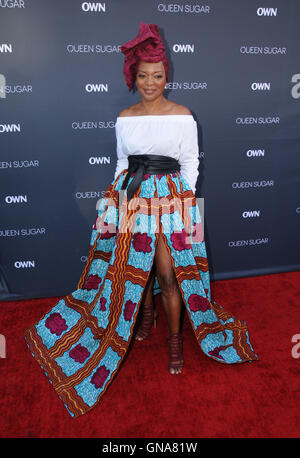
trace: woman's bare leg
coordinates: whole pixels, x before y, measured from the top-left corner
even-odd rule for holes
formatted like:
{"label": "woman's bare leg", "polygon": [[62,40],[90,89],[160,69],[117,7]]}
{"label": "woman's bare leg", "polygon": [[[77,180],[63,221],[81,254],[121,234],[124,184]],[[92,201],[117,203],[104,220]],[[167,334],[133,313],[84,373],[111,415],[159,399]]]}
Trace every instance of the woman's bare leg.
{"label": "woman's bare leg", "polygon": [[142,316],[142,320],[136,335],[135,339],[139,341],[143,340],[149,333],[152,326],[153,321],[154,307],[154,303],[152,291],[153,291],[154,276],[154,272],[155,264],[153,264],[152,268],[149,275],[147,283],[144,289],[141,302]]}
{"label": "woman's bare leg", "polygon": [[[162,291],[162,298],[163,306],[166,312],[170,334],[176,334],[180,332],[180,325],[181,307],[182,299],[178,284],[169,254],[161,233],[160,232],[155,255],[156,273],[160,287]],[[173,368],[169,371],[172,373],[177,373],[181,372],[181,368]]]}

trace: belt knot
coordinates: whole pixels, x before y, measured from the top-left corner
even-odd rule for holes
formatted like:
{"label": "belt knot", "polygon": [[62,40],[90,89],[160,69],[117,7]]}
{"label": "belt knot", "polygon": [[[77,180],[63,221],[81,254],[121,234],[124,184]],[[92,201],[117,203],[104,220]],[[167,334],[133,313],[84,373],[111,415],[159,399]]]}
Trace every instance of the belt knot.
{"label": "belt knot", "polygon": [[135,175],[132,180],[127,190],[127,197],[128,201],[131,199],[138,188],[147,170],[150,174],[153,173],[168,173],[172,172],[176,170],[181,170],[177,160],[166,156],[152,155],[153,154],[148,155],[146,154],[140,155],[128,155],[128,170],[124,180],[122,184],[121,189],[122,190],[126,188],[131,174],[135,172]]}

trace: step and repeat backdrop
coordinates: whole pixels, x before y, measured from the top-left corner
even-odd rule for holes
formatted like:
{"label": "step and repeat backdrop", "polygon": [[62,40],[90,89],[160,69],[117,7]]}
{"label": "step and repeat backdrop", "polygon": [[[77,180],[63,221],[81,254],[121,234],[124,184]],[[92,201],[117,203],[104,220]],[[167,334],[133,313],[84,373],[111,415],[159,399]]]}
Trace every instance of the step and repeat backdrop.
{"label": "step and repeat backdrop", "polygon": [[164,1],[116,0],[100,2],[69,0],[0,0],[0,288],[0,299],[5,300],[65,295],[74,290],[86,263],[91,233],[96,216],[96,204],[113,180],[117,161],[115,129],[116,118],[120,110],[140,101],[139,92],[129,93],[122,73],[124,58],[119,45],[137,36],[140,22],[156,23],[166,45],[170,66],[170,77],[164,94],[167,98],[190,108],[198,124],[200,159],[196,196],[204,201],[204,231],[212,280],[232,278],[298,270],[300,266],[299,242],[300,224],[300,35],[300,2],[296,0],[258,1],[254,0]]}

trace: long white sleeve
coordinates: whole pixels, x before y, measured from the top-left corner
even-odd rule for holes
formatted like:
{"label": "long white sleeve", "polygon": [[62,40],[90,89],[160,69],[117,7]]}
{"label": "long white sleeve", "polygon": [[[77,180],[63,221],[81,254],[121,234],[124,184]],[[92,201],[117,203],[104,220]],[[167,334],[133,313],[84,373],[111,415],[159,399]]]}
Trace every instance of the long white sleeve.
{"label": "long white sleeve", "polygon": [[198,141],[197,122],[189,122],[183,124],[183,131],[182,140],[180,146],[180,150],[179,163],[181,168],[180,173],[185,179],[188,183],[195,194],[196,188],[196,184],[199,172],[198,170],[199,162],[199,150]]}
{"label": "long white sleeve", "polygon": [[115,179],[121,171],[128,168],[128,157],[124,154],[123,149],[122,139],[118,128],[116,128],[116,132],[117,148],[116,146],[117,152],[117,163],[114,178]]}

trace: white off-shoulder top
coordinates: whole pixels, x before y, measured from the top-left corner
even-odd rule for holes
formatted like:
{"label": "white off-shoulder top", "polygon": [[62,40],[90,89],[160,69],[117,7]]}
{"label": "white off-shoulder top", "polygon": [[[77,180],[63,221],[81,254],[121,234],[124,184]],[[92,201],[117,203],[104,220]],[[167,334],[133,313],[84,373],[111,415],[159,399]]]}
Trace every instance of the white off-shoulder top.
{"label": "white off-shoulder top", "polygon": [[128,168],[128,155],[151,154],[165,155],[174,158],[178,160],[181,168],[180,172],[195,194],[195,188],[198,175],[199,155],[197,128],[197,124],[192,115],[144,115],[140,116],[133,116],[117,117],[115,128],[117,143],[117,163],[114,180],[121,171]]}

